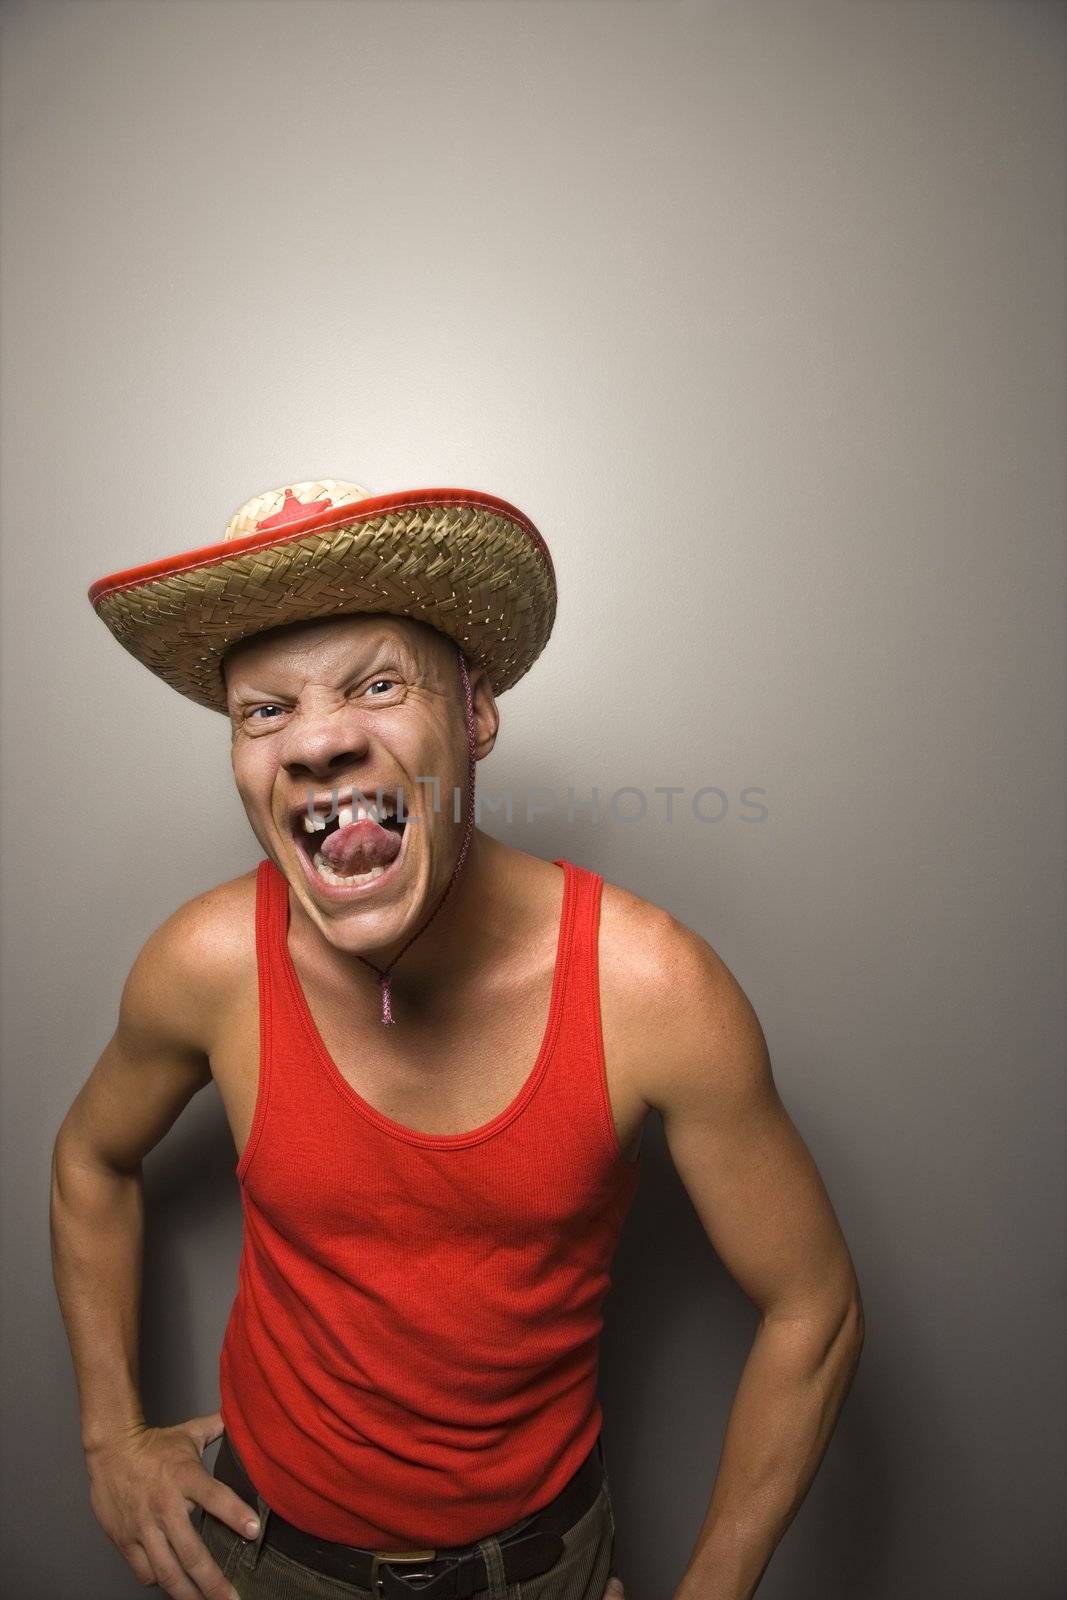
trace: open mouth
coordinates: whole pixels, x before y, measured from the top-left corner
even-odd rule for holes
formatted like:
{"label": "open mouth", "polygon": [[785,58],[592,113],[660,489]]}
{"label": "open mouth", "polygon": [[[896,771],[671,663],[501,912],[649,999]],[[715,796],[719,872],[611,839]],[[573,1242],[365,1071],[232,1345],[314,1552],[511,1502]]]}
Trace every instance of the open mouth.
{"label": "open mouth", "polygon": [[290,816],[292,835],[308,866],[309,871],[324,884],[344,888],[355,888],[375,881],[393,868],[400,858],[408,817],[398,817],[397,796],[382,791],[380,808],[375,800],[351,799],[339,806],[334,795],[299,808]]}

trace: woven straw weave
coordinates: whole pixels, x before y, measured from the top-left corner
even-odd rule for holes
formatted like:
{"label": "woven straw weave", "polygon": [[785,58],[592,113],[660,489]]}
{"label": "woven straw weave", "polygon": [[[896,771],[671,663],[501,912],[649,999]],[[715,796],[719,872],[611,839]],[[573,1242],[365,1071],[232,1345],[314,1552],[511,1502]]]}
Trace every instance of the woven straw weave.
{"label": "woven straw weave", "polygon": [[252,634],[316,616],[377,612],[423,620],[460,644],[470,662],[487,670],[495,695],[514,685],[530,668],[546,644],[555,618],[556,592],[551,563],[521,523],[477,505],[458,500],[443,506],[416,503],[358,517],[335,527],[287,539],[283,531],[267,546],[190,566],[157,579],[119,586],[94,600],[97,612],[124,648],[167,683],[204,707],[228,714],[220,663],[227,646]]}

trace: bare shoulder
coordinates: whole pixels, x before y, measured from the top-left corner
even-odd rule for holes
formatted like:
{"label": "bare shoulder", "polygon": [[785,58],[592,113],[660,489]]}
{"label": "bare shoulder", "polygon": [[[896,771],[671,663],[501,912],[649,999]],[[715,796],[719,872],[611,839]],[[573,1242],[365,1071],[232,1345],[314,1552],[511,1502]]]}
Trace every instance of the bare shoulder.
{"label": "bare shoulder", "polygon": [[142,1013],[163,1019],[169,1014],[182,1018],[191,1042],[208,1051],[215,1019],[255,955],[255,870],[196,894],[176,908],[148,938],[132,968],[123,997]]}
{"label": "bare shoulder", "polygon": [[195,895],[178,907],[164,926],[170,926],[178,942],[203,964],[206,973],[223,972],[233,963],[240,963],[254,945],[254,913],[257,875],[255,869]]}
{"label": "bare shoulder", "polygon": [[226,1016],[226,1002],[247,955],[249,908],[254,900],[254,875],[248,875],[191,897],[170,914],[144,942],[123,985],[116,1028],[68,1111],[57,1136],[57,1147],[76,1154],[77,1159],[103,1163],[129,1171],[159,1142],[189,1099],[211,1081],[211,1053],[219,1020]]}
{"label": "bare shoulder", "polygon": [[665,1116],[688,1100],[735,1099],[771,1093],[771,1071],[763,1032],[753,1007],[736,977],[706,938],[659,905],[605,880],[601,898],[600,966],[603,1001],[613,1009],[617,1033],[626,1040],[631,1079],[644,1100]]}

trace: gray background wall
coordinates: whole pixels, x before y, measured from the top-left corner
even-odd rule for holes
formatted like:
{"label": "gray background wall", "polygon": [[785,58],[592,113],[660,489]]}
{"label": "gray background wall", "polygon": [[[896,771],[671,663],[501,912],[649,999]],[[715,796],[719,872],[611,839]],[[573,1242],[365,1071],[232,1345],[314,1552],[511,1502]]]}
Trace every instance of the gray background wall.
{"label": "gray background wall", "polygon": [[[124,973],[146,937],[178,904],[260,859],[229,773],[226,725],[138,668],[95,619],[84,591],[102,573],[213,540],[249,494],[297,477],[349,476],[377,491],[440,483],[490,489],[528,510],[553,547],[562,592],[556,633],[532,675],[501,701],[502,736],[480,784],[554,789],[553,810],[489,828],[542,855],[566,854],[669,909],[708,937],[747,989],[767,1032],[781,1092],[819,1163],[857,1262],[869,1320],[865,1357],[824,1466],[759,1591],[768,1600],[1054,1600],[1067,1574],[1053,1513],[1063,1490],[1062,1090],[1064,913],[1064,7],[944,0],[528,0],[367,3],[53,0],[3,6],[4,1141],[5,1575],[28,1600],[116,1600],[141,1589],[92,1517],[79,1444],[73,1377],[51,1279],[46,1217],[50,1142],[112,1029]],[[711,1252],[654,1123],[608,1306],[601,1389],[629,1600],[666,1600],[681,1573],[703,1515],[755,1313]],[[166,1423],[215,1409],[217,1350],[235,1286],[240,1217],[231,1143],[215,1090],[197,1097],[149,1161],[144,1383],[151,1419]],[[566,820],[566,788],[645,791],[645,819]],[[698,820],[691,797],[708,785],[726,796],[721,821]],[[657,786],[684,788],[670,825]]]}

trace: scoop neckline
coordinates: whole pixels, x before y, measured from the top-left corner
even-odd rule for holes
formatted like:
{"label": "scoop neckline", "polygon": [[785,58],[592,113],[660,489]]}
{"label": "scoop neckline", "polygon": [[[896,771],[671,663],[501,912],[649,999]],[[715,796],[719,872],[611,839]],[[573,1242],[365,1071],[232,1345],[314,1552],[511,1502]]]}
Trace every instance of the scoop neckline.
{"label": "scoop neckline", "polygon": [[571,943],[570,932],[574,909],[576,867],[566,859],[559,858],[552,861],[563,870],[564,880],[548,1015],[533,1066],[514,1098],[500,1113],[477,1128],[456,1134],[435,1134],[416,1130],[400,1123],[376,1109],[346,1079],[327,1048],[312,1013],[287,942],[291,915],[288,881],[273,862],[269,863],[276,876],[276,888],[281,900],[282,914],[270,920],[282,967],[299,1020],[316,1057],[330,1082],[365,1119],[394,1138],[423,1148],[454,1149],[480,1143],[501,1131],[521,1112],[538,1087],[546,1071],[558,1033]]}

